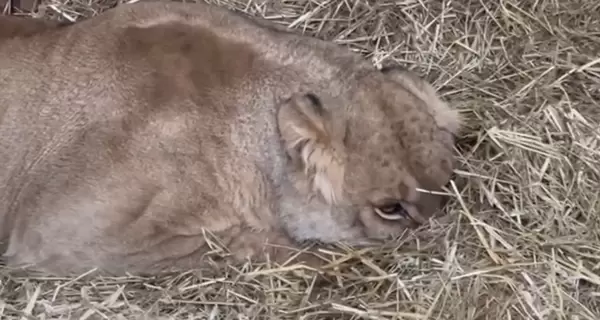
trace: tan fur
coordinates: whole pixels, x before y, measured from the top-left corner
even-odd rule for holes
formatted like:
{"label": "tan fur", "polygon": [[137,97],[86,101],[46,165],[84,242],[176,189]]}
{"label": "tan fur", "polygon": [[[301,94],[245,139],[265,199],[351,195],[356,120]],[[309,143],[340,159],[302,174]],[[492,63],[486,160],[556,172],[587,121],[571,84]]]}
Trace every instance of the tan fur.
{"label": "tan fur", "polygon": [[280,262],[290,253],[265,244],[296,247],[304,240],[341,241],[357,244],[393,236],[417,224],[407,218],[385,221],[373,211],[391,200],[403,201],[405,210],[425,220],[440,210],[441,198],[417,192],[417,188],[437,190],[448,181],[453,169],[452,140],[460,119],[422,79],[402,71],[380,71],[354,53],[330,43],[292,34],[211,5],[168,2],[142,2],[118,7],[93,18],[66,26],[0,17],[0,34],[0,240],[7,246],[4,257],[10,266],[24,266],[54,274],[80,273],[95,267],[111,275],[127,272],[151,273],[171,269],[201,267],[209,254],[208,234],[218,237],[231,250],[232,259],[259,258],[267,252]]}

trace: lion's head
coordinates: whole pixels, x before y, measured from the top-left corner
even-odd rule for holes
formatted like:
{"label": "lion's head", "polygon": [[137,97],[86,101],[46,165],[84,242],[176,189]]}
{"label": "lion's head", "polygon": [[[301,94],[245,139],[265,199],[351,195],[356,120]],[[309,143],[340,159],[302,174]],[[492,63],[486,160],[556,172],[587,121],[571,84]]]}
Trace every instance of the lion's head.
{"label": "lion's head", "polygon": [[453,152],[454,136],[461,125],[458,113],[441,100],[431,85],[413,73],[401,68],[391,67],[358,76],[346,82],[350,83],[339,97],[310,92],[294,95],[281,106],[278,112],[278,123],[281,136],[288,158],[289,177],[294,189],[304,196],[305,200],[283,205],[282,213],[287,229],[297,239],[318,239],[326,241],[379,239],[400,233],[409,227],[418,226],[440,210],[446,198],[436,193],[450,180],[454,168]]}

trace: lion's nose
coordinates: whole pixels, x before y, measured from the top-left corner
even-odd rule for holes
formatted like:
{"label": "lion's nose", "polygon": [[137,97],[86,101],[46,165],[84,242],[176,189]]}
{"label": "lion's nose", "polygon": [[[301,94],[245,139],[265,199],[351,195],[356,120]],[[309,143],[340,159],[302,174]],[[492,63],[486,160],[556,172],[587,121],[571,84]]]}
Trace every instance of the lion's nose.
{"label": "lion's nose", "polygon": [[420,196],[418,203],[418,207],[421,218],[420,223],[425,223],[431,217],[441,213],[441,209],[448,203],[449,197],[444,195],[426,192],[422,192]]}

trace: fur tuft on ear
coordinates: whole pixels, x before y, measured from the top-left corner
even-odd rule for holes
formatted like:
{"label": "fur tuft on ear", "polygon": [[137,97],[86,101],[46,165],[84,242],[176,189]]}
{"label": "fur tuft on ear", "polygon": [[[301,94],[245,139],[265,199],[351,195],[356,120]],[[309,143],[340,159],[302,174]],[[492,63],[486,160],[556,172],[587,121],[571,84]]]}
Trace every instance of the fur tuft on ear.
{"label": "fur tuft on ear", "polygon": [[427,104],[432,109],[432,113],[438,125],[439,126],[449,131],[453,134],[457,134],[461,126],[462,120],[459,113],[454,109],[450,108],[445,102],[440,99],[435,89],[426,81],[413,72],[401,66],[385,66],[380,71],[394,80]]}
{"label": "fur tuft on ear", "polygon": [[319,98],[311,93],[306,94],[298,94],[293,96],[281,105],[277,115],[278,127],[281,136],[287,153],[291,159],[291,161],[302,168],[314,192],[319,193],[330,205],[341,201],[344,175],[344,165],[336,150],[332,119],[330,113],[324,109]]}

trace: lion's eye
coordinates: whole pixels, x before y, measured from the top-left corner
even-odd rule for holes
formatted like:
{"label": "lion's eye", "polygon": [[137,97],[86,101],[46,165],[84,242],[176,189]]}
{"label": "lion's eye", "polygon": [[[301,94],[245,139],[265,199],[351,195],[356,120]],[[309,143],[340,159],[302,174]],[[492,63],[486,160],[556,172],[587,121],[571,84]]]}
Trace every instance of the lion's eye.
{"label": "lion's eye", "polygon": [[398,202],[374,208],[374,211],[381,217],[388,220],[396,220],[403,219],[408,216],[408,214],[402,203]]}

